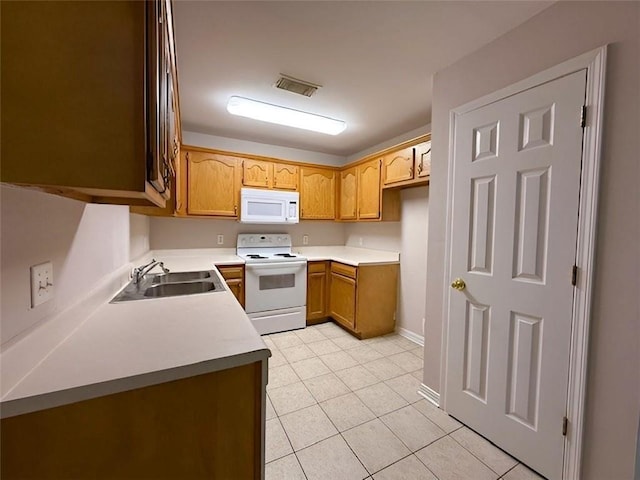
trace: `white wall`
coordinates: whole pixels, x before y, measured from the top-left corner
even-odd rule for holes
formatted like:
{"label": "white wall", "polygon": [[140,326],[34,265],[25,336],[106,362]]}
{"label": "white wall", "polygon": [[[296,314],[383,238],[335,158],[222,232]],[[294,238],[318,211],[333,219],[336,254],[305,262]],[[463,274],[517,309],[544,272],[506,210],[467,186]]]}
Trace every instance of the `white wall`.
{"label": "white wall", "polygon": [[239,152],[294,161],[320,164],[334,166],[339,166],[344,164],[346,160],[345,157],[317,152],[254,142],[193,132],[183,131],[183,144],[191,146],[203,147],[234,152]]}
{"label": "white wall", "polygon": [[[238,233],[277,233],[282,232],[291,234],[294,246],[302,246],[303,235],[309,235],[309,246],[328,245],[344,245],[344,230],[342,224],[330,221],[306,221],[293,225],[258,225],[242,224],[233,220],[204,219],[190,218],[173,218],[153,217],[150,221],[150,227],[151,249],[216,248],[216,247],[235,248]],[[224,245],[218,245],[216,237],[220,234],[224,235]]]}
{"label": "white wall", "polygon": [[[130,217],[128,207],[90,204],[30,190],[3,185],[0,190],[2,239],[0,262],[1,294],[0,343],[4,346],[24,332],[48,320],[58,313],[65,310],[87,295],[99,280],[130,261],[130,252],[140,255],[148,244],[148,230],[145,226],[146,218],[134,220],[135,232],[130,236]],[[52,260],[55,298],[35,308],[30,308],[30,266]]]}
{"label": "white wall", "polygon": [[638,290],[640,266],[639,163],[640,138],[640,2],[597,2],[558,2],[515,29],[435,75],[433,91],[431,197],[428,252],[427,312],[424,382],[438,392],[440,388],[441,335],[443,320],[443,289],[448,282],[444,275],[444,239],[448,161],[449,111],[454,108],[605,44],[609,44],[607,68],[598,236],[589,356],[582,479],[633,479],[640,401],[640,311]]}

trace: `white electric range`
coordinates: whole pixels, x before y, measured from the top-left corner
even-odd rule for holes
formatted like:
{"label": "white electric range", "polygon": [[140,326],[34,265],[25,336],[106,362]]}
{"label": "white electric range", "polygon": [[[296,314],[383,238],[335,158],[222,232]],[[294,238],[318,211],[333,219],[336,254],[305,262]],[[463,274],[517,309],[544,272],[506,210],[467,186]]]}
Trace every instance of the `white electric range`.
{"label": "white electric range", "polygon": [[292,237],[287,234],[239,234],[237,241],[237,253],[245,262],[245,310],[259,334],[266,334],[306,327],[307,258],[292,253]]}

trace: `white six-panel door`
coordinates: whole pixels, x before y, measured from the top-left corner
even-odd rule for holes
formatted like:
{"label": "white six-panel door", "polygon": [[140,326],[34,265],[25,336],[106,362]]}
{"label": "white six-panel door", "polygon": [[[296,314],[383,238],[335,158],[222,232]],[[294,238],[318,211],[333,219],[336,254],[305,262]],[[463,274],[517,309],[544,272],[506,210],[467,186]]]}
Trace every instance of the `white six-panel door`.
{"label": "white six-panel door", "polygon": [[549,479],[562,478],[563,450],[562,424],[566,411],[573,292],[572,268],[575,263],[582,146],[581,108],[585,99],[586,71],[582,70],[459,116],[455,119],[454,142],[450,283],[459,278],[467,285],[461,290],[451,290],[449,295],[445,410]]}

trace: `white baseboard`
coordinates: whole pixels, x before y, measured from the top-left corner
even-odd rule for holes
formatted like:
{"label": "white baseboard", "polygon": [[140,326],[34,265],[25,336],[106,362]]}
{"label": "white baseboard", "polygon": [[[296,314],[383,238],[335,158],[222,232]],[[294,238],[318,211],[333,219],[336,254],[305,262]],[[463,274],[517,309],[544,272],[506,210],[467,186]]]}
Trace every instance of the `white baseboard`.
{"label": "white baseboard", "polygon": [[403,328],[398,328],[397,333],[400,335],[421,346],[424,346],[424,337],[408,330]]}
{"label": "white baseboard", "polygon": [[421,395],[427,400],[433,404],[437,407],[441,406],[440,405],[440,394],[434,390],[424,384],[421,384],[418,393]]}

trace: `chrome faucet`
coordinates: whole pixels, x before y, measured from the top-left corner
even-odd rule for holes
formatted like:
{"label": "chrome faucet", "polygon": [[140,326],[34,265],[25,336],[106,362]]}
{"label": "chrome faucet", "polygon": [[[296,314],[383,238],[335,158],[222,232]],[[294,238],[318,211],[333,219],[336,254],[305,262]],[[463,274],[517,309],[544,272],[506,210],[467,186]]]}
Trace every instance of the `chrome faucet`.
{"label": "chrome faucet", "polygon": [[134,268],[132,277],[133,279],[133,283],[137,284],[142,278],[154,268],[158,266],[162,269],[165,274],[169,273],[169,269],[165,268],[163,262],[152,259],[148,264],[138,267]]}

